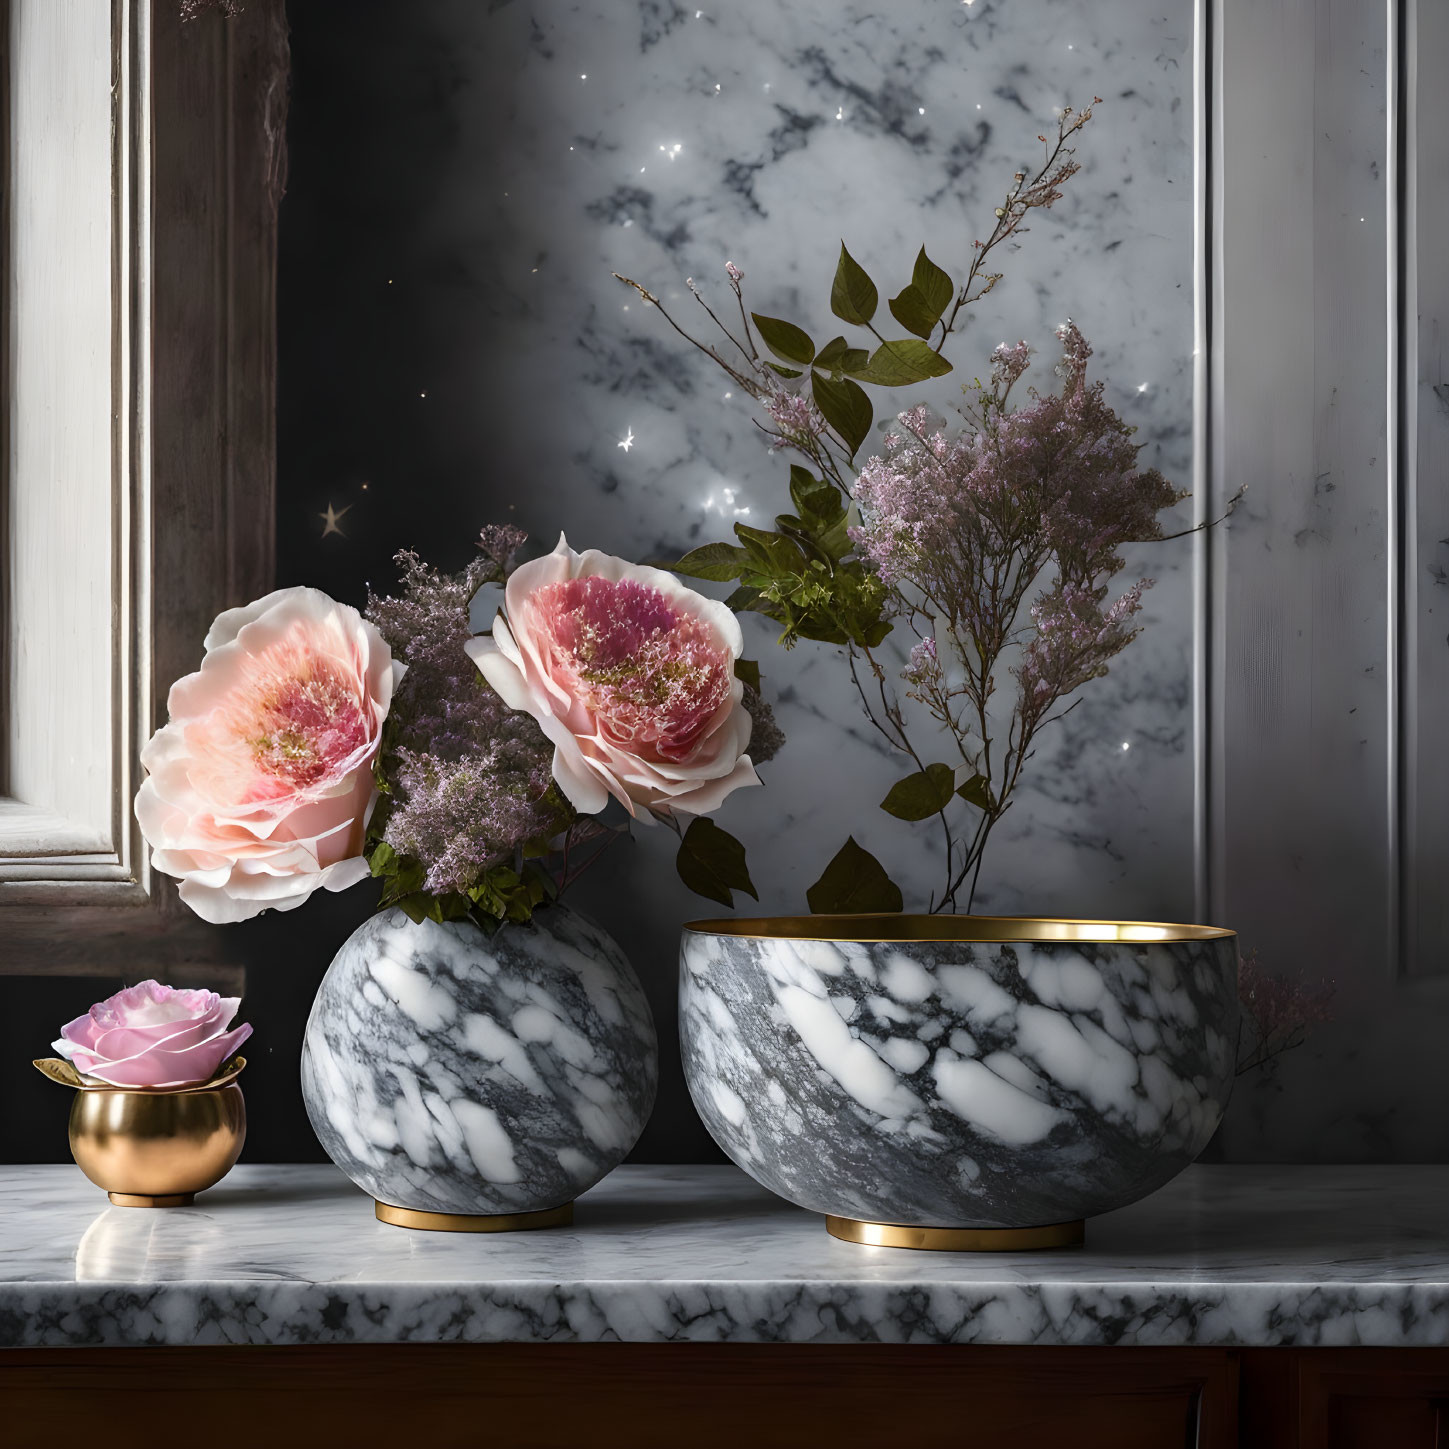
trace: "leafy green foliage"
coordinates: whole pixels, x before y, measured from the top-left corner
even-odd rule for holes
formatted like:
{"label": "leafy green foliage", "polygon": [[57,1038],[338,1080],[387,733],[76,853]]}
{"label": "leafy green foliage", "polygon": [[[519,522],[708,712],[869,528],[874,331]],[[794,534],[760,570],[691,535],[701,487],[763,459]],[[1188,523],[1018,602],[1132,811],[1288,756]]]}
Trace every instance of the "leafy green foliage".
{"label": "leafy green foliage", "polygon": [[724,542],[713,542],[695,549],[670,566],[674,571],[690,577],[717,582],[723,582],[737,579],[740,575],[745,557],[744,549]]}
{"label": "leafy green foliage", "polygon": [[759,693],[761,688],[761,676],[758,662],[741,658],[735,661],[734,668],[734,674],[743,684]]}
{"label": "leafy green foliage", "polygon": [[900,912],[903,907],[903,894],[876,858],[857,843],[852,835],[832,859],[819,879],[807,891],[807,901],[813,914],[846,914],[870,912]]}
{"label": "leafy green foliage", "polygon": [[958,787],[955,792],[961,799],[988,813],[994,812],[996,807],[987,777],[979,773],[973,775]]}
{"label": "leafy green foliage", "polygon": [[890,313],[906,328],[922,339],[928,340],[954,295],[954,285],[949,275],[928,258],[923,246],[916,259],[911,283],[889,302]]}
{"label": "leafy green foliage", "polygon": [[831,290],[831,307],[834,314],[847,322],[857,325],[866,325],[872,320],[878,305],[878,290],[868,274],[850,254],[842,241],[840,256]]}
{"label": "leafy green foliage", "polygon": [[952,800],[954,793],[954,771],[950,765],[935,763],[898,781],[880,804],[883,810],[899,819],[918,822],[940,812]]}
{"label": "leafy green foliage", "polygon": [[744,844],[707,818],[700,816],[693,819],[682,837],[676,860],[676,868],[681,879],[694,893],[732,908],[734,904],[732,892],[737,889],[758,900],[758,895],[749,875]]}
{"label": "leafy green foliage", "polygon": [[812,396],[823,417],[845,443],[852,459],[868,434],[873,420],[873,408],[863,388],[848,378],[834,379],[812,370],[811,378]]}
{"label": "leafy green foliage", "polygon": [[863,381],[886,387],[908,386],[952,371],[952,365],[920,339],[910,338],[883,342],[871,356],[867,367],[856,375]]}
{"label": "leafy green foliage", "polygon": [[843,336],[837,336],[824,344],[815,357],[813,366],[818,370],[829,372],[836,379],[843,374],[862,370],[868,365],[869,354],[866,349],[850,347]]}
{"label": "leafy green foliage", "polygon": [[766,345],[775,355],[784,361],[809,365],[815,357],[815,348],[812,340],[804,330],[791,322],[755,313],[751,313],[754,323]]}
{"label": "leafy green foliage", "polygon": [[783,626],[781,642],[788,646],[799,638],[874,648],[889,634],[892,625],[883,616],[888,590],[860,561],[848,557],[852,547],[848,534],[849,510],[839,488],[798,465],[791,468],[790,492],[796,513],[778,515],[774,532],[739,523],[735,524],[737,544],[713,543],[692,551],[672,566],[680,575],[717,581],[739,580],[740,586],[726,602],[737,612],[758,612]]}

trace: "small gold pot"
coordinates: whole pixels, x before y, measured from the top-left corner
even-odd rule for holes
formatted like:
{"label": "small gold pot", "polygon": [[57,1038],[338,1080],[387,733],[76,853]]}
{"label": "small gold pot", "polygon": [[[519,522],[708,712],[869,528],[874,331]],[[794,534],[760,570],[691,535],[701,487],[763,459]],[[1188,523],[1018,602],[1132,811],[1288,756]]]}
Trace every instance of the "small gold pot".
{"label": "small gold pot", "polygon": [[219,1089],[198,1091],[78,1090],[70,1115],[69,1138],[74,1159],[91,1182],[106,1190],[113,1205],[151,1208],[190,1205],[196,1193],[217,1184],[237,1161],[246,1136],[246,1108],[240,1087],[233,1082]]}
{"label": "small gold pot", "polygon": [[91,1181],[107,1191],[113,1205],[136,1207],[189,1206],[195,1194],[218,1183],[237,1161],[247,1135],[244,1096],[235,1081],[246,1061],[236,1057],[212,1081],[174,1089],[127,1089],[110,1087],[79,1078],[70,1064],[52,1060],[35,1064],[54,1080],[77,1087],[69,1122],[69,1142],[75,1161]]}

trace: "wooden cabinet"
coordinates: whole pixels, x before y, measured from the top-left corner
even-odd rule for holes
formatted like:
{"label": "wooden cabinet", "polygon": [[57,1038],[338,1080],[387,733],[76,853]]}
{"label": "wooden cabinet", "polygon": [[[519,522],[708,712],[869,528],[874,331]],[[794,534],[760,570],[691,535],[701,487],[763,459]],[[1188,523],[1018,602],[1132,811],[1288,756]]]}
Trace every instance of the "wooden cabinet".
{"label": "wooden cabinet", "polygon": [[1357,1348],[1316,1350],[1256,1350],[1240,1354],[1240,1443],[1244,1449],[1449,1449],[1449,1348],[1422,1350]]}
{"label": "wooden cabinet", "polygon": [[0,1441],[7,1449],[54,1448],[59,1425],[102,1424],[107,1449],[170,1443],[165,1426],[230,1425],[222,1437],[284,1449],[293,1444],[488,1449],[624,1449],[797,1449],[950,1445],[954,1449],[1439,1449],[1449,1449],[1449,1350],[1252,1350],[1165,1348],[908,1347],[886,1346],[544,1344],[150,1348],[0,1351]]}

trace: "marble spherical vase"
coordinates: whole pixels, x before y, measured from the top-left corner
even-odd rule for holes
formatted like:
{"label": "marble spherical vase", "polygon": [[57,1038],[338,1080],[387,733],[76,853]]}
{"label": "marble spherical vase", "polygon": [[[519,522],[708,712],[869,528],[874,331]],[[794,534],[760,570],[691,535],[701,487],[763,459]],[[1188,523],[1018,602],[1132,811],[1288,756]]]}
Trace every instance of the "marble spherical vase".
{"label": "marble spherical vase", "polygon": [[716,1143],[750,1176],[777,1195],[826,1217],[830,1233],[850,1241],[885,1246],[970,1250],[1064,1247],[1082,1243],[1084,1220],[1127,1205],[1165,1185],[1203,1151],[1223,1115],[1233,1083],[1238,1032],[1237,943],[1233,932],[1197,926],[993,917],[843,916],[699,921],[684,929],[681,953],[680,1026],[684,1071],[694,1103]]}
{"label": "marble spherical vase", "polygon": [[415,923],[396,908],[371,917],[343,944],[322,981],[307,1024],[302,1059],[302,1090],[311,1124],[330,1159],[375,1202],[378,1219],[400,1226],[453,1231],[499,1231],[559,1226],[572,1220],[573,1200],[623,1161],[647,1123],[657,1088],[657,1037],[644,990],[620,948],[606,933],[566,906],[550,905],[524,924],[506,924],[490,936],[469,920]]}

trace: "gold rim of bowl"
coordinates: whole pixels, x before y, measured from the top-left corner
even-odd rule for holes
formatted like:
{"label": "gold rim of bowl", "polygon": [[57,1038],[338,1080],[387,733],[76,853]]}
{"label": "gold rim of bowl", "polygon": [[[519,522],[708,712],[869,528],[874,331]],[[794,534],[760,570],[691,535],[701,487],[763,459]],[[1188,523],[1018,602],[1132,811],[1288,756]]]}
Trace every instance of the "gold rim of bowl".
{"label": "gold rim of bowl", "polygon": [[1174,943],[1231,939],[1237,934],[1225,928],[1191,924],[1018,916],[937,915],[870,913],[866,914],[704,919],[687,923],[682,929],[696,934],[757,939],[778,939],[875,944],[923,942],[974,944],[1075,942],[1088,943]]}

